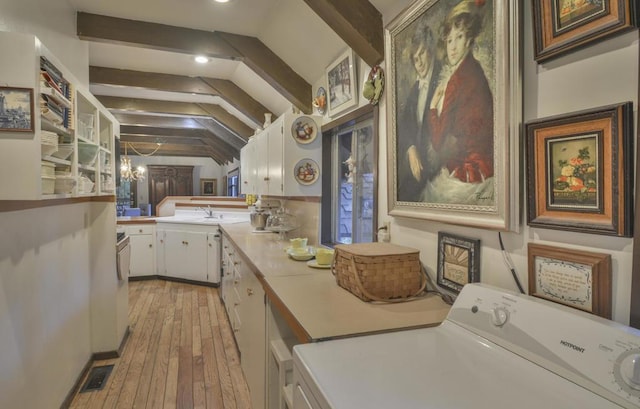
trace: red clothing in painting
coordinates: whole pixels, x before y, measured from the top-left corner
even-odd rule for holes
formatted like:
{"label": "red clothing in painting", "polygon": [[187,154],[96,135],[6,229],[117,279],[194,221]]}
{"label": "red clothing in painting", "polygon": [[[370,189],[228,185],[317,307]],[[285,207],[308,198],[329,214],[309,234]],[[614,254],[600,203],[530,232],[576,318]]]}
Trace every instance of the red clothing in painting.
{"label": "red clothing in painting", "polygon": [[442,162],[453,176],[464,182],[476,183],[493,176],[493,101],[491,91],[483,70],[478,61],[469,53],[451,76],[446,87],[441,114],[439,116],[436,109],[431,109],[429,114],[432,144]]}

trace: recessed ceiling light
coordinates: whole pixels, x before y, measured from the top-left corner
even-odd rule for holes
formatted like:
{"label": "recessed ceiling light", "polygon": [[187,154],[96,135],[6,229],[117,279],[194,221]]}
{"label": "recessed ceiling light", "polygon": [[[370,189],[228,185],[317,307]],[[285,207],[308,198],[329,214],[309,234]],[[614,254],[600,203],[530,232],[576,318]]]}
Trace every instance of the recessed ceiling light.
{"label": "recessed ceiling light", "polygon": [[228,0],[215,0],[215,2],[222,3],[226,3],[230,1]]}
{"label": "recessed ceiling light", "polygon": [[203,64],[208,62],[210,60],[205,56],[201,56],[201,55],[199,56],[195,56],[194,59],[197,63]]}

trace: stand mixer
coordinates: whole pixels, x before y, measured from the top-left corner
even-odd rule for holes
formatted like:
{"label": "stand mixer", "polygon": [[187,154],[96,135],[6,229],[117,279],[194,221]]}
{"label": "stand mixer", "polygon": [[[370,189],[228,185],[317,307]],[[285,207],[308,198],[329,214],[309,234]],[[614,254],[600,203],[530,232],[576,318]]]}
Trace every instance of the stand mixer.
{"label": "stand mixer", "polygon": [[281,204],[279,200],[273,199],[258,199],[255,203],[250,214],[251,225],[254,229],[254,232],[264,232],[266,227],[268,218],[271,216],[271,210],[280,208]]}

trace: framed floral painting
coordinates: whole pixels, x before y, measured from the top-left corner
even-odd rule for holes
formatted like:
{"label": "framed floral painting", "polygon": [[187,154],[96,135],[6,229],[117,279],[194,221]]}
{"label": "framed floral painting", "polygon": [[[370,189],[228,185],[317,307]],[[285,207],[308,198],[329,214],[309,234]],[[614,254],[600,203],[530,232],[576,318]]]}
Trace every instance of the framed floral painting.
{"label": "framed floral painting", "polygon": [[528,205],[527,220],[529,226],[628,237],[632,236],[633,160],[633,109],[631,101],[615,105],[533,121],[526,125],[527,149],[527,187]]}
{"label": "framed floral painting", "polygon": [[533,1],[534,45],[534,57],[536,61],[543,62],[612,36],[620,34],[634,29],[638,22],[640,9],[636,0],[549,0],[545,1]]}
{"label": "framed floral painting", "polygon": [[521,121],[521,69],[519,53],[521,10],[519,1],[418,0],[386,27],[385,59],[387,66],[388,209],[392,216],[417,218],[504,231],[515,231],[518,227],[518,145]]}

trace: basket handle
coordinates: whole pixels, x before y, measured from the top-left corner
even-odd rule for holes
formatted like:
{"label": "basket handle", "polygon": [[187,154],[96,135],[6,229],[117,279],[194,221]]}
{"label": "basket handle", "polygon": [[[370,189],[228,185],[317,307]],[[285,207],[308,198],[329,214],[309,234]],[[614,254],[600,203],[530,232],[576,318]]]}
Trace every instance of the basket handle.
{"label": "basket handle", "polygon": [[[423,293],[426,287],[427,281],[426,277],[422,273],[422,269],[419,273],[422,283],[420,288],[416,292],[416,293],[409,297],[400,299],[384,299],[376,296],[368,292],[364,287],[361,282],[355,262],[355,258],[351,256],[351,263],[353,270],[355,278],[356,283],[361,292],[367,297],[374,301],[388,303],[395,303],[411,301],[416,299],[423,298],[426,294],[425,292],[422,296],[418,296]],[[336,274],[333,271],[333,264],[332,263],[332,273]]]}

